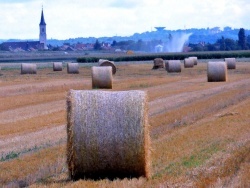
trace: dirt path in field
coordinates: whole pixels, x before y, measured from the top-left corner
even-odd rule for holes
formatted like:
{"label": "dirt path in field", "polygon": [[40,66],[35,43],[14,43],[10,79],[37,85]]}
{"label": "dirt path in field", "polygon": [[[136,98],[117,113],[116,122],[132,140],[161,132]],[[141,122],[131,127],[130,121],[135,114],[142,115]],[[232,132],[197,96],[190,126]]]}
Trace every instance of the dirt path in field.
{"label": "dirt path in field", "polygon": [[0,139],[0,160],[2,156],[4,159],[4,157],[12,152],[17,153],[25,153],[30,152],[46,147],[52,146],[56,144],[60,143],[66,140],[66,126],[64,125],[54,127],[50,128],[46,128],[35,132],[22,134],[14,137],[10,136]]}
{"label": "dirt path in field", "polygon": [[33,83],[21,84],[17,84],[9,86],[4,86],[0,87],[0,97],[11,96],[21,95],[26,94],[36,93],[45,91],[49,91],[53,90],[60,89],[77,86],[83,85],[85,84],[90,85],[90,81],[88,80],[83,80],[85,79],[81,80],[58,80],[43,82]]}
{"label": "dirt path in field", "polygon": [[184,105],[189,104],[195,101],[209,97],[216,94],[221,93],[228,90],[240,88],[245,87],[249,92],[250,94],[250,79],[246,79],[239,81],[230,83],[226,83],[221,86],[218,86],[213,88],[202,90],[190,92],[187,92],[167,97],[163,98],[157,99],[149,103],[149,115],[151,116],[169,111],[175,109]]}
{"label": "dirt path in field", "polygon": [[0,120],[1,118],[0,124],[10,123],[18,121],[35,117],[52,113],[60,111],[66,108],[66,101],[64,100],[58,100],[60,101],[56,101],[45,103],[34,105],[27,106],[9,110],[1,112],[0,113]]}

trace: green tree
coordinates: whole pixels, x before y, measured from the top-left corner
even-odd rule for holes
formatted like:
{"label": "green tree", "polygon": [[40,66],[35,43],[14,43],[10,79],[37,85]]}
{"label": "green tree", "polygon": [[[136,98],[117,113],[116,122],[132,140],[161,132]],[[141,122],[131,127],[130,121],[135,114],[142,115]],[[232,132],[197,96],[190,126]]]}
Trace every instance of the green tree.
{"label": "green tree", "polygon": [[237,50],[238,48],[237,42],[236,41],[232,39],[226,38],[225,41],[225,46],[227,51],[233,50]]}
{"label": "green tree", "polygon": [[222,36],[221,40],[219,42],[220,46],[220,50],[223,51],[225,51],[226,47],[225,40],[226,39]]}
{"label": "green tree", "polygon": [[247,42],[246,46],[247,44],[248,49],[250,49],[250,35],[248,35],[246,39],[246,44]]}
{"label": "green tree", "polygon": [[114,39],[111,45],[113,47],[117,45],[117,41],[115,40]]}
{"label": "green tree", "polygon": [[99,39],[97,39],[94,45],[94,50],[101,50],[101,45],[99,41],[97,40]]}
{"label": "green tree", "polygon": [[238,35],[238,44],[242,50],[245,50],[246,48],[246,41],[245,30],[242,28],[240,28]]}

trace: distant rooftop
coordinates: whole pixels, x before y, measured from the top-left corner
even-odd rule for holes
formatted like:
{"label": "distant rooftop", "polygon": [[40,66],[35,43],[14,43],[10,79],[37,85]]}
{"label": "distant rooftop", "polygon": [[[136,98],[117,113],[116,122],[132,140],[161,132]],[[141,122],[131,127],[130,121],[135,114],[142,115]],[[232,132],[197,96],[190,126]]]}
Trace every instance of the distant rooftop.
{"label": "distant rooftop", "polygon": [[154,28],[158,31],[161,31],[165,29],[165,27],[156,27]]}

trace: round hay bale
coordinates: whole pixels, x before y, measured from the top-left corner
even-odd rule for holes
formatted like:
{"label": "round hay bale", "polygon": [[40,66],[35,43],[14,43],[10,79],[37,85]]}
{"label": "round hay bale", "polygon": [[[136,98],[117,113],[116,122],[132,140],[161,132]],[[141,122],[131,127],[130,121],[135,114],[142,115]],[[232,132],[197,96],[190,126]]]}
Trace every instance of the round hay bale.
{"label": "round hay bale", "polygon": [[79,63],[67,63],[67,73],[70,74],[79,74]]}
{"label": "round hay bale", "polygon": [[207,74],[208,82],[215,82],[226,81],[227,79],[227,67],[226,62],[208,62],[207,67]]}
{"label": "round hay bale", "polygon": [[69,176],[74,180],[83,178],[100,179],[104,178],[115,179],[113,178],[137,177],[144,176],[150,178],[150,141],[148,121],[148,100],[147,93],[143,91],[111,91],[89,90],[70,90],[67,99],[67,161],[69,172]]}
{"label": "round hay bale", "polygon": [[194,63],[194,65],[198,65],[198,58],[196,57],[190,57],[188,58],[193,59]]}
{"label": "round hay bale", "polygon": [[112,74],[114,75],[116,72],[116,67],[113,61],[111,61],[104,59],[99,59],[98,65],[101,66],[111,66],[112,68]]}
{"label": "round hay bale", "polygon": [[225,58],[225,61],[227,65],[227,69],[236,69],[236,59],[234,58]]}
{"label": "round hay bale", "polygon": [[166,71],[171,72],[169,73],[174,72],[181,72],[181,61],[179,60],[167,60],[165,64],[165,67]]}
{"label": "round hay bale", "polygon": [[21,66],[21,74],[37,74],[37,65],[36,64],[26,63],[22,63]]}
{"label": "round hay bale", "polygon": [[153,62],[153,68],[151,69],[155,69],[164,68],[164,60],[161,58],[155,58]]}
{"label": "round hay bale", "polygon": [[62,63],[60,62],[54,62],[53,65],[53,71],[62,71],[63,67]]}
{"label": "round hay bale", "polygon": [[94,66],[93,68],[92,66],[92,88],[101,88],[112,89],[112,78],[113,80],[112,71],[112,67],[109,66],[105,67],[98,67]]}
{"label": "round hay bale", "polygon": [[185,58],[184,61],[184,68],[193,68],[194,67],[194,63],[193,59],[187,58]]}

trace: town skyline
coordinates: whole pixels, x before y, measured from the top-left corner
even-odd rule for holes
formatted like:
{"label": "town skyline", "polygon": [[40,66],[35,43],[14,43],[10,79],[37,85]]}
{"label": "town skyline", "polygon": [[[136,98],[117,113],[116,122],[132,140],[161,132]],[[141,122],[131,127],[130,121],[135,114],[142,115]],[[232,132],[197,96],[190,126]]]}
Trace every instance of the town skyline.
{"label": "town skyline", "polygon": [[250,10],[250,6],[247,4],[247,0],[231,0],[227,1],[223,0],[213,1],[205,0],[201,2],[197,0],[192,0],[188,3],[183,0],[178,0],[174,2],[158,0],[152,2],[148,0],[142,0],[136,3],[131,0],[125,0],[121,1],[115,0],[108,0],[104,2],[99,0],[93,2],[74,0],[73,1],[65,0],[59,2],[44,0],[36,0],[32,1],[28,0],[14,0],[10,2],[0,2],[2,9],[0,13],[1,19],[1,23],[5,27],[1,27],[0,38],[4,40],[13,39],[38,39],[38,24],[40,19],[40,15],[43,5],[44,14],[47,26],[47,38],[60,40],[81,37],[95,37],[130,36],[136,33],[142,33],[148,31],[155,31],[154,27],[161,26],[166,27],[167,30],[171,30],[197,28],[209,28],[218,27],[223,28],[227,26],[234,28],[250,28],[250,22],[248,22],[247,14]]}

